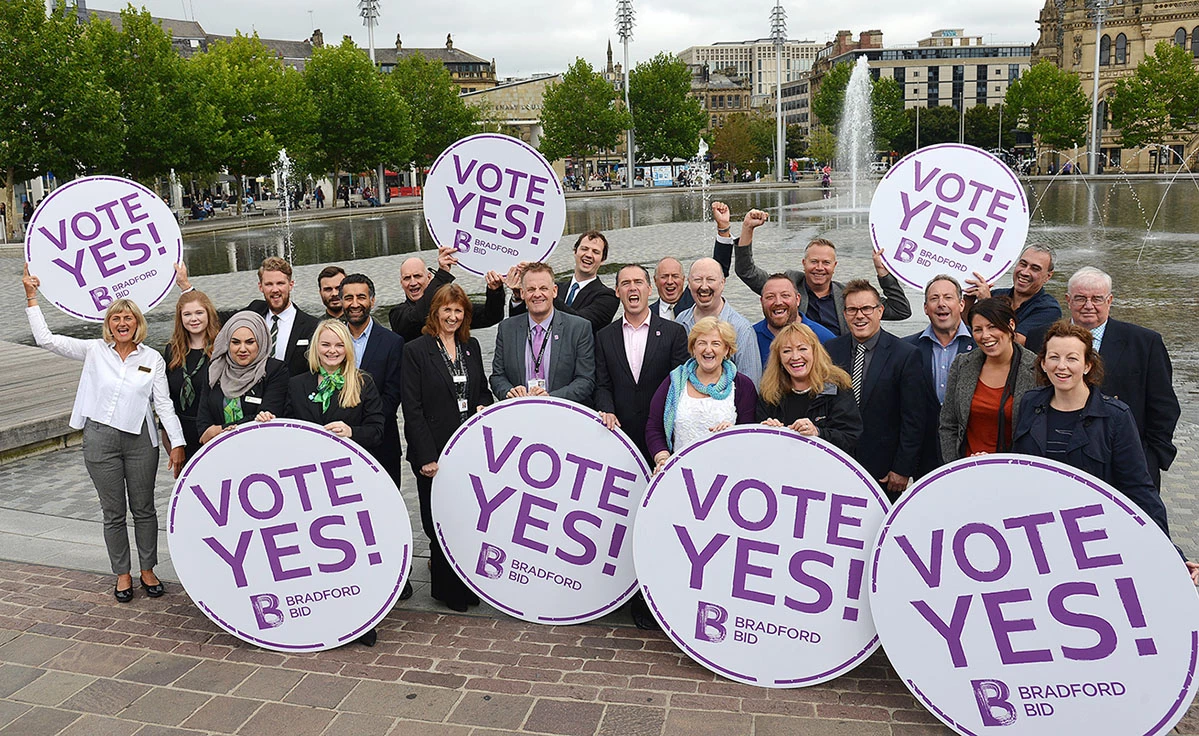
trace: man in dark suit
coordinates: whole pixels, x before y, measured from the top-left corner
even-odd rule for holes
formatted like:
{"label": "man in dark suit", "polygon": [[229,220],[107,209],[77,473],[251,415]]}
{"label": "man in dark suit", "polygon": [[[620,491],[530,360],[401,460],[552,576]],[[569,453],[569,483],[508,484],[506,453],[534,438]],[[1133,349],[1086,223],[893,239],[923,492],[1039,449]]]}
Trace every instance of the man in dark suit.
{"label": "man in dark suit", "polygon": [[343,311],[340,299],[340,284],[346,275],[345,270],[338,265],[328,265],[318,273],[318,287],[321,299],[325,309],[324,319],[343,319]]}
{"label": "man in dark suit", "polygon": [[648,271],[640,264],[622,267],[617,276],[617,293],[623,307],[623,318],[596,333],[596,381],[595,404],[609,430],[620,426],[633,441],[652,466],[652,458],[645,443],[645,431],[649,408],[653,395],[672,370],[688,359],[687,334],[683,327],[658,315],[649,308],[650,287]]}
{"label": "man in dark suit", "polygon": [[834,362],[850,374],[862,417],[863,431],[854,457],[880,484],[892,501],[896,501],[917,471],[926,422],[925,388],[920,373],[920,357],[917,349],[881,329],[884,307],[880,293],[865,280],[852,280],[844,286],[844,316],[849,332],[829,342],[825,346]]}
{"label": "man in dark suit", "polygon": [[[452,247],[441,247],[438,252],[438,267],[435,271],[426,267],[423,260],[417,257],[408,258],[401,264],[400,279],[407,300],[391,308],[389,314],[389,323],[392,331],[410,342],[420,336],[428,315],[429,307],[433,297],[441,287],[455,281],[450,269],[459,262]],[[473,303],[471,329],[482,329],[499,323],[504,317],[504,280],[497,272],[488,272],[485,276],[487,290],[483,304]],[[514,280],[518,270],[514,268],[509,273],[509,278]]]}
{"label": "man in dark suit", "polygon": [[927,410],[924,439],[916,478],[920,477],[943,463],[938,432],[940,409],[944,400],[949,369],[957,355],[972,351],[976,346],[969,330],[963,321],[964,297],[960,283],[951,276],[940,274],[929,281],[925,288],[924,311],[930,323],[923,331],[903,338],[905,342],[917,348],[920,356],[920,367],[923,375]]}
{"label": "man in dark suit", "polygon": [[[609,247],[605,236],[597,231],[590,231],[580,236],[574,245],[575,266],[572,278],[558,281],[553,310],[582,317],[592,324],[593,333],[611,323],[618,307],[619,301],[614,291],[602,283],[598,277],[598,271],[609,256]],[[526,313],[526,304],[514,290],[512,304],[508,313],[513,316]]]}
{"label": "man in dark suit", "polygon": [[[1140,435],[1149,471],[1157,488],[1161,488],[1161,473],[1169,469],[1178,451],[1172,439],[1182,410],[1172,383],[1172,365],[1161,335],[1154,330],[1109,318],[1114,295],[1111,276],[1095,267],[1084,267],[1070,277],[1067,288],[1067,301],[1073,323],[1091,331],[1104,368],[1104,379],[1100,388],[1102,393],[1124,402],[1132,412]],[[1040,352],[1047,327],[1029,334],[1026,347]]]}
{"label": "man in dark suit", "polygon": [[291,294],[294,287],[291,264],[282,258],[269,257],[264,259],[258,271],[259,282],[258,287],[263,296],[262,300],[254,300],[245,309],[263,315],[266,320],[274,348],[272,357],[284,361],[288,367],[289,375],[294,376],[309,372],[307,352],[314,332],[319,322],[317,318],[302,311],[291,300]]}
{"label": "man in dark suit", "polygon": [[497,399],[525,396],[554,396],[592,406],[595,383],[594,340],[590,324],[585,319],[556,310],[557,285],[553,281],[553,270],[545,263],[532,263],[527,266],[521,280],[521,288],[528,312],[505,319],[497,328],[490,385]]}
{"label": "man in dark suit", "polygon": [[654,274],[654,282],[660,299],[650,305],[650,310],[663,319],[672,321],[684,311],[694,305],[694,299],[688,287],[681,262],[675,258],[666,256],[657,263]]}

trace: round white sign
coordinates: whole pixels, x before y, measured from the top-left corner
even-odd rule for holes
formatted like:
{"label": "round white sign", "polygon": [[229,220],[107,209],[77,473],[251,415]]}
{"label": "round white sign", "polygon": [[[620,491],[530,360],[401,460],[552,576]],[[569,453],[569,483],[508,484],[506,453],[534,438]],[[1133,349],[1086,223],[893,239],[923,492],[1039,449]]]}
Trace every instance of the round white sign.
{"label": "round white sign", "polygon": [[1178,554],[1160,529],[1124,496],[1093,477],[1054,461],[1018,455],[990,455],[956,461],[929,475],[900,499],[878,533],[871,571],[871,605],[878,632],[891,663],[914,695],[948,726],[965,735],[995,732],[1057,736],[1066,732],[1147,736],[1167,733],[1186,712],[1196,692],[1195,670],[1199,651],[1199,597]]}
{"label": "round white sign", "polygon": [[169,507],[168,538],[172,561],[186,591],[210,619],[237,638],[270,649],[288,652],[325,650],[349,643],[380,622],[398,600],[409,568],[412,538],[409,518],[402,496],[386,472],[358,445],[330,434],[317,425],[292,419],[248,425],[210,441],[194,456],[176,482]]}
{"label": "round white sign", "polygon": [[636,585],[629,531],[648,478],[648,469],[637,447],[622,432],[606,430],[594,411],[564,399],[538,397],[502,401],[471,417],[450,440],[439,459],[432,490],[432,508],[436,531],[449,561],[465,584],[495,607],[515,617],[532,622],[560,624],[586,622],[618,608],[633,595]]}
{"label": "round white sign", "polygon": [[502,274],[521,261],[544,261],[560,240],[565,223],[565,200],[562,185],[548,161],[534,148],[518,139],[499,134],[478,134],[457,141],[444,151],[430,169],[423,191],[423,208],[427,226],[438,246],[455,248],[460,265],[479,276],[493,270]]}
{"label": "round white sign", "polygon": [[648,605],[669,637],[699,664],[732,680],[765,687],[801,687],[828,681],[852,669],[879,646],[864,585],[871,543],[888,507],[879,485],[851,458],[833,445],[803,437],[792,430],[750,426],[734,428],[692,445],[671,458],[646,491],[633,533],[637,574]]}
{"label": "round white sign", "polygon": [[933,276],[944,273],[963,281],[977,272],[992,284],[1014,263],[1025,246],[1030,214],[1025,192],[1011,169],[991,154],[971,146],[947,143],[922,148],[901,159],[887,172],[875,190],[870,209],[870,229],[874,245],[895,277],[921,291]]}
{"label": "round white sign", "polygon": [[50,193],[32,215],[26,235],[25,256],[30,272],[40,278],[42,294],[62,311],[83,320],[102,322],[107,307],[117,298],[130,298],[146,313],[167,297],[175,281],[174,265],[182,261],[182,239],[179,225],[171,209],[149,189],[135,182],[118,177],[96,176],[73,180]]}

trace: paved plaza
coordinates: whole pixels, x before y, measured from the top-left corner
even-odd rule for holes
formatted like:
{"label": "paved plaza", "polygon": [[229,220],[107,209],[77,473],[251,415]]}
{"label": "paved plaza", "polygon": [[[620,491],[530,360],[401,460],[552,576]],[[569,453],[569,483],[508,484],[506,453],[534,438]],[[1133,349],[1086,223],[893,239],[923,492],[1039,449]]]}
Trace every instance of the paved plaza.
{"label": "paved plaza", "polygon": [[[476,615],[447,614],[428,596],[427,546],[418,521],[414,481],[409,474],[403,489],[414,527],[416,595],[386,616],[374,649],[356,645],[316,654],[284,655],[252,647],[221,631],[196,608],[179,586],[168,581],[168,595],[154,601],[139,593],[131,605],[115,603],[100,528],[100,511],[78,447],[0,465],[0,561],[0,628],[0,734],[134,735],[229,734],[276,736],[406,734],[457,736],[492,734],[759,734],[924,736],[950,733],[909,694],[880,651],[854,671],[825,685],[793,690],[771,690],[737,684],[711,674],[684,655],[663,634],[632,629],[625,610],[589,625],[556,627],[522,623],[483,606]],[[1190,556],[1199,557],[1199,431],[1192,406],[1187,407],[1175,439],[1181,452],[1163,488],[1174,539]],[[667,253],[687,262],[710,253],[713,227],[702,223],[678,223],[611,231],[612,263],[641,262],[648,266]],[[0,339],[30,344],[29,329],[21,311],[21,257],[11,251],[0,251],[0,303],[10,305],[10,319],[0,323]],[[192,279],[221,309],[243,306],[257,295],[255,273],[249,272]],[[757,260],[767,271],[797,266],[805,233],[790,230],[785,247],[772,223],[758,232]],[[395,255],[341,264],[372,276],[379,289],[377,317],[402,298],[397,276],[403,256]],[[838,280],[873,276],[866,243],[846,244],[837,269]],[[322,264],[297,267],[294,300],[308,312],[321,313],[314,282]],[[733,276],[725,295],[751,322],[761,318],[757,298]],[[161,346],[170,330],[170,310],[162,306],[152,314],[151,345]],[[884,322],[885,328],[903,336],[923,327],[918,294],[909,293],[916,316],[904,323]],[[50,307],[45,312],[52,329],[83,335],[89,331]],[[158,479],[159,524],[163,528],[171,484],[164,461]],[[1199,735],[1199,710],[1194,707],[1175,732]],[[563,247],[549,261],[560,273],[571,267],[570,249]],[[175,582],[162,532],[160,576]],[[481,292],[481,279],[459,272],[467,291]],[[494,328],[477,332],[489,361]]]}

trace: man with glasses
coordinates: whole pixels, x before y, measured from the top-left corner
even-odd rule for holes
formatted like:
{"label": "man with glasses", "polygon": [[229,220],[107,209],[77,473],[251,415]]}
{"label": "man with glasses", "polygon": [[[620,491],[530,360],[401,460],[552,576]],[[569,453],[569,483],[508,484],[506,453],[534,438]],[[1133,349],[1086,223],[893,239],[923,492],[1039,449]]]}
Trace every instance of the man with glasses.
{"label": "man with glasses", "polygon": [[862,416],[863,430],[854,457],[879,483],[892,501],[896,501],[917,471],[926,428],[926,392],[921,373],[920,353],[915,347],[881,329],[885,306],[879,292],[867,281],[859,279],[846,283],[843,293],[844,303],[843,316],[849,331],[825,345],[833,361],[850,374],[854,393]]}
{"label": "man with glasses", "polygon": [[1027,346],[1027,336],[1034,331],[1044,332],[1048,326],[1062,317],[1061,307],[1057,300],[1044,289],[1054,272],[1054,255],[1050,248],[1040,245],[1029,245],[1022,252],[1013,271],[1013,286],[1009,288],[994,289],[976,272],[973,279],[966,279],[967,285],[965,307],[967,311],[972,307],[975,301],[991,297],[1008,297],[1016,314],[1016,341]]}
{"label": "man with glasses", "polygon": [[[1168,470],[1177,453],[1172,437],[1181,413],[1179,402],[1173,386],[1171,361],[1160,333],[1143,327],[1109,318],[1114,295],[1111,276],[1095,267],[1084,267],[1071,276],[1067,289],[1067,299],[1072,322],[1091,331],[1095,347],[1103,360],[1104,376],[1100,391],[1127,404],[1135,418],[1151,476],[1160,491],[1162,472]],[[1040,351],[1047,327],[1029,334],[1027,348]]]}

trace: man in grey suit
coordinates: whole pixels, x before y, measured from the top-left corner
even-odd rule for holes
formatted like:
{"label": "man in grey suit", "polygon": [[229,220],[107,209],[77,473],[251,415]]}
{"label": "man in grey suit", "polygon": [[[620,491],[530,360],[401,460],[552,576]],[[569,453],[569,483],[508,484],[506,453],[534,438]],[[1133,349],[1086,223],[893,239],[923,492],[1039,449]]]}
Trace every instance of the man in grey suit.
{"label": "man in grey suit", "polygon": [[594,342],[592,324],[585,319],[554,309],[553,303],[558,293],[552,269],[544,263],[532,263],[525,269],[520,286],[522,299],[527,307],[527,313],[511,317],[501,322],[497,329],[490,385],[496,397],[501,399],[525,396],[553,396],[592,406],[595,383]]}

